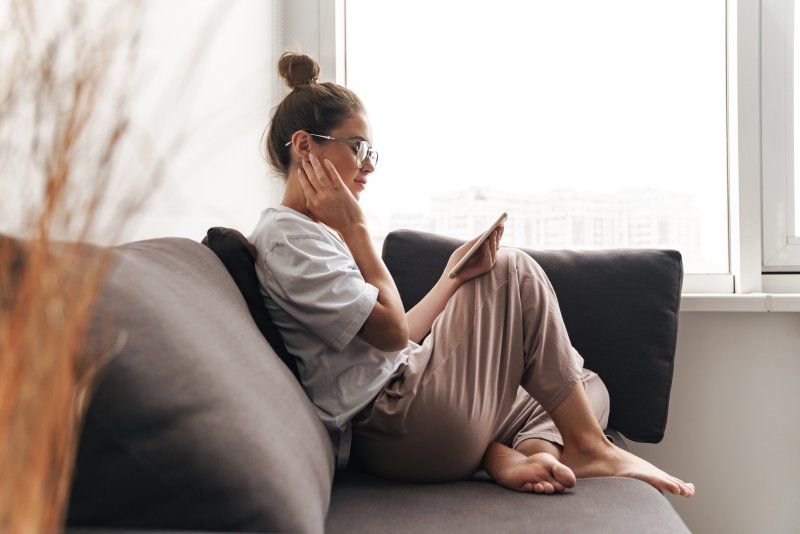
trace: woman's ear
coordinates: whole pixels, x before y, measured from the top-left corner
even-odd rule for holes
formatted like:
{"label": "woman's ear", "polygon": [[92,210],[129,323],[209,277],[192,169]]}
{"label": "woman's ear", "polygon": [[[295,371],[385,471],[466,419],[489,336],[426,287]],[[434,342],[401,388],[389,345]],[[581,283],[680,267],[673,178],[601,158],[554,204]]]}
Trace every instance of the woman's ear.
{"label": "woman's ear", "polygon": [[311,148],[311,139],[309,134],[302,130],[297,130],[292,136],[291,140],[293,153],[294,152],[300,161],[309,161],[309,157]]}

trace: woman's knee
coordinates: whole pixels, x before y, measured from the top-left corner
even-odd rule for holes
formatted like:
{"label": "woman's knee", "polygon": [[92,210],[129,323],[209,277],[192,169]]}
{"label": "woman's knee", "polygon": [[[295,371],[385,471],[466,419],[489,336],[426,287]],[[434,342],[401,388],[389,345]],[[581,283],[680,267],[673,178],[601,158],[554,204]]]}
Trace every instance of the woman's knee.
{"label": "woman's knee", "polygon": [[537,261],[527,253],[517,248],[504,248],[499,249],[497,257],[497,264],[502,269],[508,269],[516,271],[520,273],[533,275],[539,278],[547,279],[547,275]]}

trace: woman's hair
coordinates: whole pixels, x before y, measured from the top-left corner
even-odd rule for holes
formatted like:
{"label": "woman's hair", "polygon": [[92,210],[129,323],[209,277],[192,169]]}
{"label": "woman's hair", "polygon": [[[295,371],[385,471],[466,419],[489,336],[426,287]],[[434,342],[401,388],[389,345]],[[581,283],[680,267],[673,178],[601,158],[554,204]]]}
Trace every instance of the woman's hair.
{"label": "woman's hair", "polygon": [[275,109],[269,125],[266,143],[267,160],[273,169],[284,176],[288,175],[291,156],[291,146],[284,146],[290,141],[293,134],[299,130],[325,135],[339,126],[352,115],[365,109],[363,104],[356,94],[348,88],[331,82],[317,83],[320,68],[316,61],[307,55],[286,52],[280,58],[278,65],[278,72],[292,90]]}

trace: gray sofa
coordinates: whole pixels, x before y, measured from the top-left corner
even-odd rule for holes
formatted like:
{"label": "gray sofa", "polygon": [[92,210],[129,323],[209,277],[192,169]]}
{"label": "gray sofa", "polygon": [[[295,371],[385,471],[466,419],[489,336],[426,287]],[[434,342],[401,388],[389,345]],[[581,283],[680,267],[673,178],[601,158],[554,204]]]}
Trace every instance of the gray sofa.
{"label": "gray sofa", "polygon": [[[92,329],[92,347],[125,342],[104,370],[93,397],[82,433],[69,507],[68,532],[151,530],[298,532],[688,532],[684,524],[664,496],[644,482],[620,478],[586,479],[562,496],[520,494],[497,486],[481,471],[470,480],[441,484],[404,484],[372,478],[354,466],[335,473],[332,445],[296,378],[291,360],[253,291],[252,259],[246,242],[233,230],[211,229],[204,245],[187,239],[165,238],[127,244],[116,248],[114,266],[101,295]],[[662,250],[612,251],[530,251],[552,279],[573,344],[609,387],[612,407],[609,432],[624,446],[618,431],[634,441],[659,442],[665,430],[675,348],[682,268],[679,252]],[[420,232],[398,231],[387,236],[383,254],[407,307],[413,306],[434,282],[458,241]]]}

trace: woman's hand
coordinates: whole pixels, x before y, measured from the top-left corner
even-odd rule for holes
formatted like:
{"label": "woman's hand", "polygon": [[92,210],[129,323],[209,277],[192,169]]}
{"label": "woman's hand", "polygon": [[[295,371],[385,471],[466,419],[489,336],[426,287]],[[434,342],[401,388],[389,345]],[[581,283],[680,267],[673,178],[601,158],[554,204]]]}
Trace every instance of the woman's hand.
{"label": "woman's hand", "polygon": [[[505,226],[501,224],[495,229],[481,246],[473,257],[467,263],[456,276],[455,280],[459,285],[471,279],[481,275],[491,270],[495,266],[497,253]],[[447,276],[452,269],[481,236],[477,236],[454,251],[449,260],[445,270],[443,276]]]}
{"label": "woman's hand", "polygon": [[498,247],[504,231],[503,225],[499,225],[490,235],[475,254],[454,278],[449,278],[449,274],[454,267],[480,237],[477,237],[458,248],[451,256],[444,272],[436,284],[406,315],[411,340],[420,343],[431,329],[434,320],[445,308],[449,300],[461,284],[490,270],[495,266]]}
{"label": "woman's hand", "polygon": [[461,284],[491,270],[496,262],[497,253],[504,229],[503,225],[499,225],[489,236],[480,247],[476,253],[459,272],[455,278],[450,278],[449,274],[453,268],[471,248],[480,236],[476,237],[455,250],[451,256],[444,271],[439,280],[434,286],[406,315],[410,339],[420,344],[430,330],[435,319],[445,308],[449,300]]}
{"label": "woman's hand", "polygon": [[321,163],[314,154],[310,154],[310,161],[303,160],[298,170],[299,181],[305,195],[307,209],[317,220],[337,231],[343,233],[354,224],[365,224],[365,218],[357,200],[342,180],[338,172],[330,161],[326,159]]}
{"label": "woman's hand", "polygon": [[349,250],[365,281],[379,290],[377,301],[358,333],[363,340],[382,351],[399,351],[407,346],[409,337],[408,326],[401,298],[391,275],[372,245],[363,213],[355,197],[344,183],[333,164],[327,160],[321,162],[312,153],[309,161],[302,161],[297,174],[306,199],[306,206],[311,216],[340,234]]}

